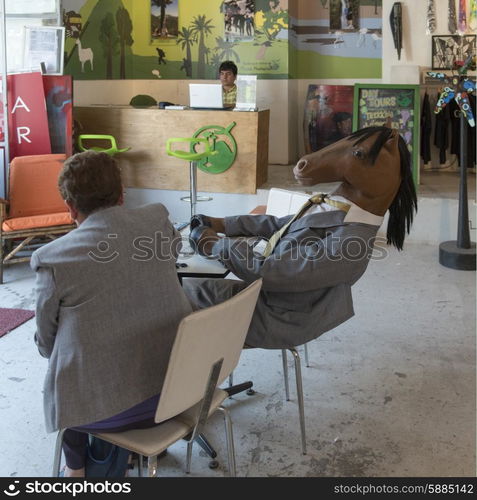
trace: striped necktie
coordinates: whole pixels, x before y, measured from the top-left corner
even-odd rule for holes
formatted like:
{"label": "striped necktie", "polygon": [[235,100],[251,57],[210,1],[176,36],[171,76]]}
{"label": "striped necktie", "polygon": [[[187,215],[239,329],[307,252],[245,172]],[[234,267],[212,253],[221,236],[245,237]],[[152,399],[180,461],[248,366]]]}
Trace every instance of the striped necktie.
{"label": "striped necktie", "polygon": [[278,242],[287,231],[291,224],[304,215],[306,212],[312,205],[325,203],[335,207],[346,212],[350,209],[350,205],[339,201],[330,199],[325,193],[318,193],[307,200],[293,217],[283,226],[271,236],[264,250],[263,255],[265,258],[270,256]]}

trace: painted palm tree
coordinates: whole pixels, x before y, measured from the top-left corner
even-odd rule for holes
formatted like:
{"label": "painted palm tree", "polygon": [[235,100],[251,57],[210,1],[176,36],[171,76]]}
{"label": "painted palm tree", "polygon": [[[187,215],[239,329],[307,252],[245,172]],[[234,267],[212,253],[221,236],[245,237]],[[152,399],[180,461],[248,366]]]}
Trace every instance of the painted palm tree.
{"label": "painted palm tree", "polygon": [[132,22],[128,10],[122,7],[117,10],[116,15],[116,20],[117,30],[119,35],[120,57],[120,68],[119,75],[121,79],[126,79],[126,66],[125,62],[126,54],[126,46],[131,46],[134,42],[134,41],[131,35],[132,31]]}
{"label": "painted palm tree", "polygon": [[237,52],[232,48],[237,45],[237,43],[228,41],[221,37],[216,37],[216,45],[215,49],[219,54],[220,60],[231,60],[235,59],[238,62],[240,62],[240,58]]}
{"label": "painted palm tree", "polygon": [[117,50],[119,42],[119,38],[112,13],[108,12],[102,20],[100,27],[99,41],[101,42],[103,49],[103,53],[106,60],[106,79],[113,79],[113,56],[118,54]]}
{"label": "painted palm tree", "polygon": [[209,65],[209,58],[211,51],[209,47],[205,47],[205,56],[206,64]]}
{"label": "painted palm tree", "polygon": [[[210,64],[215,70],[218,76],[218,71],[222,60],[220,56],[216,51],[212,56],[210,60]],[[213,49],[216,50],[218,49]]]}
{"label": "painted palm tree", "polygon": [[196,38],[194,34],[191,29],[184,27],[178,32],[178,37],[176,43],[180,45],[182,50],[186,49],[186,56],[185,60],[187,64],[185,65],[186,71],[186,76],[192,77],[192,73],[191,69],[192,65],[192,59],[191,48],[196,41]]}
{"label": "painted palm tree", "polygon": [[173,0],[151,0],[152,5],[154,5],[158,7],[160,7],[160,17],[159,21],[160,31],[161,36],[167,36],[166,23],[166,11],[167,5],[173,4]]}
{"label": "painted palm tree", "polygon": [[210,34],[215,27],[211,24],[212,20],[207,20],[205,15],[198,15],[193,19],[191,31],[193,34],[198,36],[199,43],[198,44],[198,71],[197,78],[202,79],[204,78],[206,65],[205,60],[205,40],[206,36]]}

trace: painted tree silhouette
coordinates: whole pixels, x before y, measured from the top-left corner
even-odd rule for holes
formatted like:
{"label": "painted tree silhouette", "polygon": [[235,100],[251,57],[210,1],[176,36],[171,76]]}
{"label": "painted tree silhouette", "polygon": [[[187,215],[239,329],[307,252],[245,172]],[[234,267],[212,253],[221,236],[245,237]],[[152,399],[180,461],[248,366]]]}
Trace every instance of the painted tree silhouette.
{"label": "painted tree silhouette", "polygon": [[186,57],[185,59],[187,63],[185,66],[186,72],[186,76],[192,77],[192,70],[191,72],[192,65],[192,61],[191,48],[196,41],[195,35],[189,28],[183,27],[178,33],[178,37],[176,41],[177,44],[181,45],[182,50],[186,49]]}
{"label": "painted tree silhouette", "polygon": [[210,65],[214,68],[217,74],[218,74],[218,70],[222,61],[219,54],[216,51],[212,56],[210,61]]}
{"label": "painted tree silhouette", "polygon": [[160,18],[159,23],[160,29],[160,33],[162,36],[165,32],[166,24],[166,11],[167,5],[173,4],[173,0],[151,0],[152,4],[157,6],[160,7]]}
{"label": "painted tree silhouette", "polygon": [[125,54],[126,46],[131,46],[134,42],[134,41],[131,35],[132,29],[132,23],[130,18],[129,13],[125,8],[122,7],[117,10],[116,15],[116,20],[117,30],[119,35],[120,55],[120,78],[125,80],[126,76]]}
{"label": "painted tree silhouette", "polygon": [[119,37],[117,32],[112,13],[108,12],[101,21],[100,28],[99,41],[101,42],[104,56],[106,60],[106,79],[113,79],[113,56],[118,54]]}
{"label": "painted tree silhouette", "polygon": [[232,60],[234,59],[238,62],[240,62],[240,58],[237,52],[232,48],[237,45],[237,43],[228,41],[221,37],[216,37],[216,46],[214,50],[218,52],[220,60]]}
{"label": "painted tree silhouette", "polygon": [[202,80],[205,76],[205,69],[206,65],[205,60],[205,37],[210,34],[212,29],[214,29],[214,26],[210,24],[212,20],[207,20],[205,15],[198,15],[193,19],[191,31],[193,35],[197,35],[199,40],[198,49],[198,72],[197,77]]}

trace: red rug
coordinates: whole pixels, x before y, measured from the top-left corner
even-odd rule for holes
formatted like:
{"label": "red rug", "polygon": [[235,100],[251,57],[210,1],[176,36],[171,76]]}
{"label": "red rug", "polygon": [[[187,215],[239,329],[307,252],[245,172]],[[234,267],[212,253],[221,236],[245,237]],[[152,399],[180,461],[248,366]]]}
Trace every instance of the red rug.
{"label": "red rug", "polygon": [[21,309],[0,308],[0,337],[1,337],[19,326],[30,319],[35,315],[34,311]]}

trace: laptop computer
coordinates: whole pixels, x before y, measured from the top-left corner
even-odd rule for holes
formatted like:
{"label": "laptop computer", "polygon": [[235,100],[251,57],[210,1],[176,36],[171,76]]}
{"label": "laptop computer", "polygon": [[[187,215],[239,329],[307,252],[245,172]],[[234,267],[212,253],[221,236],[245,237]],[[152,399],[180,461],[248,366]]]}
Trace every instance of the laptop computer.
{"label": "laptop computer", "polygon": [[222,88],[221,84],[191,84],[189,86],[190,108],[195,109],[218,110],[225,109],[223,105]]}

